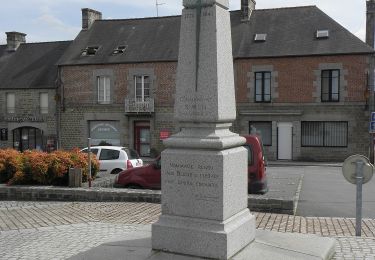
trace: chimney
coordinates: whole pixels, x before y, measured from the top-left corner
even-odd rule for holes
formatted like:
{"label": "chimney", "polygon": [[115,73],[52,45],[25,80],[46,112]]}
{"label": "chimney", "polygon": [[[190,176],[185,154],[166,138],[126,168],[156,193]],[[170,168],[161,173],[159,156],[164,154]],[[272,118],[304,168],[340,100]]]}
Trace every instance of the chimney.
{"label": "chimney", "polygon": [[14,32],[6,32],[7,38],[7,51],[16,51],[20,45],[22,43],[26,43],[26,34],[18,32],[12,31]]}
{"label": "chimney", "polygon": [[249,21],[252,13],[255,8],[256,4],[255,0],[241,0],[241,9],[242,15],[241,20],[244,21]]}
{"label": "chimney", "polygon": [[92,9],[87,8],[83,8],[82,11],[82,30],[86,30],[90,29],[93,23],[97,20],[101,20],[102,18],[102,13]]}
{"label": "chimney", "polygon": [[366,17],[366,43],[372,47],[373,49],[375,46],[374,42],[375,24],[375,0],[367,0],[366,3],[367,12]]}

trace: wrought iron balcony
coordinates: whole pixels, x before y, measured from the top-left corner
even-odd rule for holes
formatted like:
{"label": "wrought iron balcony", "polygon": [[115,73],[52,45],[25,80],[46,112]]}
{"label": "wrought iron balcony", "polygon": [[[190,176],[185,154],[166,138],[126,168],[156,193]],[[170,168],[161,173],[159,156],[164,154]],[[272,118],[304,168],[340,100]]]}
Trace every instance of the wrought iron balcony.
{"label": "wrought iron balcony", "polygon": [[125,113],[153,113],[154,111],[154,100],[153,98],[149,98],[142,100],[143,99],[127,98],[125,100]]}

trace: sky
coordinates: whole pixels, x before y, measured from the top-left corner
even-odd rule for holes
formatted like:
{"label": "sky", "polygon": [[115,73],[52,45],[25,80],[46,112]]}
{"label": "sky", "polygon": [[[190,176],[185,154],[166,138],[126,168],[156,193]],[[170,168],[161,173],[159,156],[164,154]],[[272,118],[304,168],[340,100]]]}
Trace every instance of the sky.
{"label": "sky", "polygon": [[[103,19],[117,19],[136,18],[156,16],[156,0],[0,0],[0,44],[6,44],[6,38],[5,32],[12,31],[27,33],[26,42],[38,42],[68,40],[73,40],[81,28],[81,8],[90,8],[100,11],[103,15]],[[365,37],[366,0],[257,0],[256,9],[275,8],[295,6],[316,5],[322,10],[358,37],[364,41]],[[182,0],[157,0],[160,5],[158,4],[159,16],[177,15],[181,14],[182,4]],[[241,0],[229,0],[231,10],[239,10]]]}

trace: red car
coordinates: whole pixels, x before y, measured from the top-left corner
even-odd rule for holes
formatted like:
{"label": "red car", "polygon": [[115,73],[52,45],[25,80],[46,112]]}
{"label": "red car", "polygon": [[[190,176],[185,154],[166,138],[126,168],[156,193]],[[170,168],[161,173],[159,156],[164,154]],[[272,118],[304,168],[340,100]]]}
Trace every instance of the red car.
{"label": "red car", "polygon": [[115,180],[114,187],[121,187],[137,189],[137,188],[152,189],[161,189],[161,157],[159,156],[153,163],[143,166],[122,171],[118,175]]}
{"label": "red car", "polygon": [[248,151],[248,192],[252,194],[263,194],[268,191],[266,171],[266,162],[265,157],[263,151],[263,145],[260,137],[256,135],[245,135],[246,140],[246,144],[244,146]]}
{"label": "red car", "polygon": [[[249,151],[248,156],[248,188],[249,193],[258,193],[265,194],[268,190],[266,176],[265,159],[264,159],[262,143],[259,137],[255,135],[244,136],[246,139],[246,144],[243,146]],[[133,188],[156,189],[161,189],[161,157],[159,156],[154,162],[145,166],[130,169],[120,172],[116,178],[114,186],[117,187]]]}

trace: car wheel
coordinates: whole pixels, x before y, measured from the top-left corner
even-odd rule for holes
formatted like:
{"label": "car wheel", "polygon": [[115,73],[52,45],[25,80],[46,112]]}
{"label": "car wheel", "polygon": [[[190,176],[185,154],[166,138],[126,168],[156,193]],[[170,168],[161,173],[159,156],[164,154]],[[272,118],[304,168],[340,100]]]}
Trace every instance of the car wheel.
{"label": "car wheel", "polygon": [[123,170],[119,169],[115,169],[110,173],[113,174],[117,174],[121,172]]}
{"label": "car wheel", "polygon": [[125,188],[134,189],[139,189],[143,188],[139,185],[135,184],[130,184],[125,187]]}

